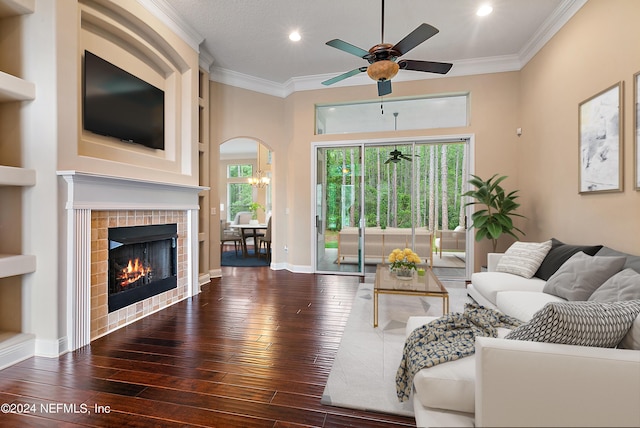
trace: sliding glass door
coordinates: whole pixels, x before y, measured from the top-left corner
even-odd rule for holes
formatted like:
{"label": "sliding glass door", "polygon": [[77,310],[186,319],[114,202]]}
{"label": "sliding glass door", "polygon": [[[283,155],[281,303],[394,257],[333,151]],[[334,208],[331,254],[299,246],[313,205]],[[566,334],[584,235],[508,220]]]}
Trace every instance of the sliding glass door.
{"label": "sliding glass door", "polygon": [[453,142],[415,142],[383,143],[368,142],[357,146],[334,147],[328,146],[316,148],[316,272],[365,273],[375,271],[376,264],[385,262],[389,252],[395,248],[411,247],[426,262],[438,270],[441,277],[464,278],[468,276],[466,269],[467,244],[466,209],[462,195],[466,191],[468,154],[468,140],[458,140]]}
{"label": "sliding glass door", "polygon": [[341,147],[321,147],[316,149],[316,205],[315,209],[316,237],[316,270],[325,272],[360,273],[364,272],[364,261],[361,250],[362,241],[361,222],[362,178],[360,173],[362,146],[343,146]]}

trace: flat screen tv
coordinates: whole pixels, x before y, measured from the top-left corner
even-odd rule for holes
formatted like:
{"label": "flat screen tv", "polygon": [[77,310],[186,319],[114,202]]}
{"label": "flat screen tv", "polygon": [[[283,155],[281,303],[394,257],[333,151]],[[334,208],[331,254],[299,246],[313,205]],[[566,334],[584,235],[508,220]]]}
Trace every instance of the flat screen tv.
{"label": "flat screen tv", "polygon": [[164,150],[164,91],[144,81],[88,51],[85,51],[84,60],[83,89],[83,126],[85,130],[97,134],[116,138],[122,141],[140,144],[155,149]]}

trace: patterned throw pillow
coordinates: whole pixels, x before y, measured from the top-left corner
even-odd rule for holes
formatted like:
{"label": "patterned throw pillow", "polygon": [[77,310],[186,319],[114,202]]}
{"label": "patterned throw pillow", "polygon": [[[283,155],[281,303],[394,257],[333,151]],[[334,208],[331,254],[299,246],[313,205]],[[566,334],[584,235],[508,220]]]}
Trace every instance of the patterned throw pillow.
{"label": "patterned throw pillow", "polygon": [[598,347],[615,347],[623,338],[640,312],[640,300],[632,300],[628,301],[608,303],[590,301],[586,302],[552,302],[547,304],[533,316],[529,322],[518,327],[504,337],[508,339]]}
{"label": "patterned throw pillow", "polygon": [[516,242],[511,245],[500,259],[496,267],[496,271],[514,274],[527,278],[531,278],[538,269],[547,254],[551,248],[551,240],[540,243],[530,242]]}

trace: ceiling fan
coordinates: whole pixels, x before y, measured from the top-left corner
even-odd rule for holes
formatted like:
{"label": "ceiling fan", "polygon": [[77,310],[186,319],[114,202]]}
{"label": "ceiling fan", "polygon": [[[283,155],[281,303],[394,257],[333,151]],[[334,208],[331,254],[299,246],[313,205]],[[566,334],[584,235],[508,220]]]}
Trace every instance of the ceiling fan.
{"label": "ceiling fan", "polygon": [[382,0],[381,43],[374,46],[367,51],[339,39],[330,40],[325,44],[362,58],[369,62],[369,66],[357,68],[322,82],[322,84],[327,86],[366,71],[370,78],[377,81],[379,97],[392,93],[391,80],[397,73],[399,69],[445,74],[451,69],[452,63],[446,63],[405,59],[395,62],[398,58],[436,34],[440,31],[429,24],[423,23],[397,43],[393,45],[384,42],[384,0]]}
{"label": "ceiling fan", "polygon": [[[415,155],[409,154],[404,154],[396,148],[398,147],[394,145],[394,150],[389,153],[390,157],[383,164],[397,163],[404,159],[405,160],[412,161],[412,156],[419,157],[416,153]],[[397,121],[399,112],[393,112],[394,120],[394,130],[398,131],[397,130]]]}
{"label": "ceiling fan", "polygon": [[390,157],[383,163],[386,164],[393,163],[397,163],[404,159],[405,160],[412,161],[411,155],[406,155],[399,151],[396,146],[393,151],[390,152]]}

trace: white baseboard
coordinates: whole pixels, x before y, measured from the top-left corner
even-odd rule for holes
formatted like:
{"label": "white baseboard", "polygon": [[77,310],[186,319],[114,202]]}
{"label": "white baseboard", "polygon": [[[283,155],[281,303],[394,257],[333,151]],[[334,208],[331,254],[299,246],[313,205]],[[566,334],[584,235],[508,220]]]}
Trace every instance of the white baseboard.
{"label": "white baseboard", "polygon": [[29,334],[16,334],[0,342],[0,370],[10,366],[31,357],[35,355],[35,335]]}
{"label": "white baseboard", "polygon": [[198,279],[199,285],[200,287],[205,284],[209,282],[211,278],[210,273],[203,273],[201,274],[200,274]]}
{"label": "white baseboard", "polygon": [[40,356],[46,357],[53,358],[57,357],[69,351],[68,346],[68,341],[66,336],[55,340],[50,340],[36,339],[35,344],[35,355]]}

